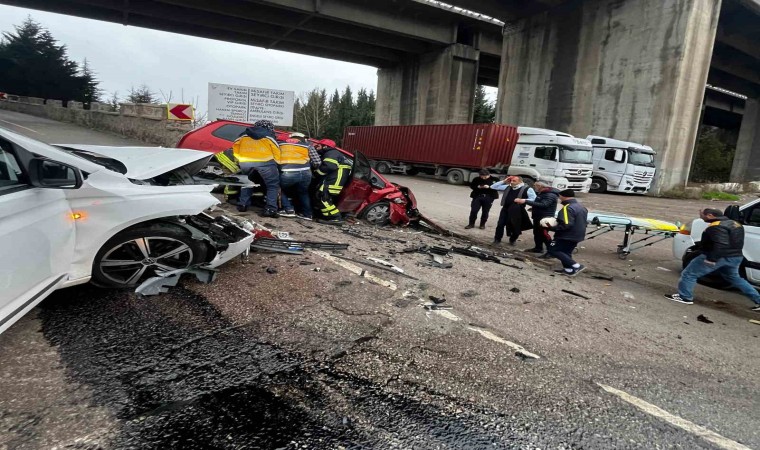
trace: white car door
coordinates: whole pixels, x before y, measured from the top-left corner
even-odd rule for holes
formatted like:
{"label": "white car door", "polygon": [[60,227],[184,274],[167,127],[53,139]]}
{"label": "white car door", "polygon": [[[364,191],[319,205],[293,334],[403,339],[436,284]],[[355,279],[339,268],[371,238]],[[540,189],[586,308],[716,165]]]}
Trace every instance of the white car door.
{"label": "white car door", "polygon": [[28,172],[18,155],[19,151],[6,140],[0,139],[0,334],[49,294],[65,279],[74,249],[75,228],[69,205],[62,189],[33,187],[29,181]]}
{"label": "white car door", "polygon": [[756,202],[742,212],[745,232],[745,241],[743,251],[747,264],[746,268],[747,278],[750,282],[756,285],[760,285],[760,202]]}

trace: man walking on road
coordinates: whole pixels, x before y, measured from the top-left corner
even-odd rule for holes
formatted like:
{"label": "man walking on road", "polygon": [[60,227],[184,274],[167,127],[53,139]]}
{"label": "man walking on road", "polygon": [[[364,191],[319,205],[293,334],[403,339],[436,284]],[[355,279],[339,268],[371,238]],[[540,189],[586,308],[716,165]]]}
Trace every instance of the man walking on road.
{"label": "man walking on road", "polygon": [[579,242],[585,240],[588,210],[576,200],[574,191],[568,189],[563,191],[559,192],[559,198],[563,207],[557,216],[557,225],[548,229],[555,231],[554,239],[549,246],[549,255],[558,259],[562,262],[563,269],[554,271],[569,276],[575,276],[586,268],[572,259],[572,255]]}
{"label": "man walking on road", "polygon": [[471,192],[470,197],[472,200],[468,225],[464,229],[469,229],[474,228],[478,213],[482,209],[480,224],[479,228],[484,229],[494,200],[498,198],[498,191],[491,189],[491,186],[499,181],[496,177],[491,176],[488,170],[482,168],[479,172],[479,176],[473,179],[470,184]]}
{"label": "man walking on road", "polygon": [[750,310],[760,312],[760,293],[747,281],[740,276],[738,271],[743,260],[744,230],[741,224],[724,216],[721,211],[714,209],[705,209],[700,212],[701,219],[710,224],[702,234],[700,243],[702,254],[693,259],[682,272],[678,285],[678,293],[664,296],[668,299],[685,304],[693,304],[693,289],[698,279],[710,273],[717,272],[734,287],[738,289],[756,304]]}
{"label": "man walking on road", "polygon": [[554,217],[555,215],[560,191],[540,181],[534,182],[534,188],[538,193],[535,200],[523,199],[516,199],[514,203],[525,204],[532,207],[532,213],[534,242],[535,246],[533,248],[526,250],[526,252],[537,253],[544,253],[544,246],[548,249],[552,240],[546,228],[540,226],[540,220],[546,217]]}
{"label": "man walking on road", "polygon": [[505,227],[510,245],[514,245],[523,230],[527,230],[532,228],[532,224],[525,208],[524,204],[515,203],[515,200],[519,198],[533,200],[536,198],[535,191],[523,183],[522,178],[518,176],[510,176],[499,182],[492,184],[490,188],[499,191],[504,191],[501,201],[502,208],[499,217],[494,238],[494,244],[500,244],[504,234]]}

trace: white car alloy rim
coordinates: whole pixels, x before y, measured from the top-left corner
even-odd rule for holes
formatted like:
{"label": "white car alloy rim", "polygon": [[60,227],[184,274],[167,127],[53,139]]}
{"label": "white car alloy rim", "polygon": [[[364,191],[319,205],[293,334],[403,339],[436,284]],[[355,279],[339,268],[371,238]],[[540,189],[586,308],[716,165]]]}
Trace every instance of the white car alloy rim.
{"label": "white car alloy rim", "polygon": [[103,257],[99,263],[101,273],[112,282],[124,285],[132,285],[136,283],[147,273],[151,273],[176,270],[188,267],[193,260],[194,255],[191,247],[179,240],[167,237],[143,237],[121,243],[109,250]]}

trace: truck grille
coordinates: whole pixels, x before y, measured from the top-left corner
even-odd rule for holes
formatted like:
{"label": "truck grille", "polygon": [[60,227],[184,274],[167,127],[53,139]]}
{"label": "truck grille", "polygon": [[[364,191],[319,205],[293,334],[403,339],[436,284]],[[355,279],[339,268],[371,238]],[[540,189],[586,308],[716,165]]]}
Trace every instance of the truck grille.
{"label": "truck grille", "polygon": [[652,179],[654,174],[650,175],[641,173],[636,173],[633,175],[633,179],[634,183],[639,184],[644,184],[649,183]]}
{"label": "truck grille", "polygon": [[569,180],[583,180],[592,176],[592,169],[569,169],[563,171],[565,177]]}

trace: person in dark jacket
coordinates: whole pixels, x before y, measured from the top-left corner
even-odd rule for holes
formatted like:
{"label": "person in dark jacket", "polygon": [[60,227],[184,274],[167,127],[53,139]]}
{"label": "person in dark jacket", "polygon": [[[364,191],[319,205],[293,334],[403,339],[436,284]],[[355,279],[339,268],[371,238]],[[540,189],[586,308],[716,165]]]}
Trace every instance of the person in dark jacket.
{"label": "person in dark jacket", "polygon": [[544,253],[544,245],[548,249],[552,239],[548,232],[548,230],[540,225],[540,220],[546,217],[554,217],[555,215],[560,191],[538,180],[534,185],[537,195],[535,200],[517,199],[515,203],[523,203],[532,207],[533,232],[534,236],[534,247],[526,250],[526,252],[537,253]]}
{"label": "person in dark jacket", "polygon": [[503,237],[505,228],[508,236],[510,245],[514,245],[522,231],[532,229],[532,225],[524,204],[515,203],[515,200],[519,198],[533,200],[536,198],[535,191],[524,183],[521,177],[517,176],[509,176],[504,180],[491,185],[491,188],[498,191],[504,191],[501,201],[502,207],[497,225],[493,244],[497,245],[500,244]]}
{"label": "person in dark jacket", "polygon": [[336,204],[339,197],[344,186],[348,183],[352,166],[350,160],[341,152],[335,148],[336,146],[335,142],[329,139],[324,139],[320,141],[321,147],[318,151],[322,161],[320,166],[316,171],[317,180],[316,199],[322,219],[321,221],[325,223],[337,224],[342,223],[342,217]]}
{"label": "person in dark jacket", "polygon": [[491,176],[489,170],[483,169],[479,171],[479,176],[473,179],[470,184],[472,192],[470,193],[471,203],[471,208],[468,225],[464,229],[469,229],[474,228],[478,213],[482,209],[480,224],[479,228],[484,229],[494,200],[498,198],[498,191],[491,189],[491,186],[499,181],[497,177]]}
{"label": "person in dark jacket", "polygon": [[549,247],[549,255],[560,260],[564,268],[555,271],[570,276],[575,276],[586,268],[572,259],[572,255],[579,242],[585,239],[587,223],[588,210],[576,200],[574,191],[568,189],[559,192],[559,199],[563,206],[557,216],[557,225],[548,228],[555,232],[554,238]]}
{"label": "person in dark jacket", "polygon": [[698,279],[710,273],[717,272],[734,287],[738,289],[755,303],[753,311],[760,312],[760,293],[747,281],[739,275],[739,268],[743,260],[744,230],[741,224],[726,217],[717,209],[705,209],[700,212],[701,219],[710,224],[701,236],[701,248],[702,254],[693,259],[682,272],[678,285],[678,293],[664,296],[668,299],[685,304],[693,304],[693,289]]}

